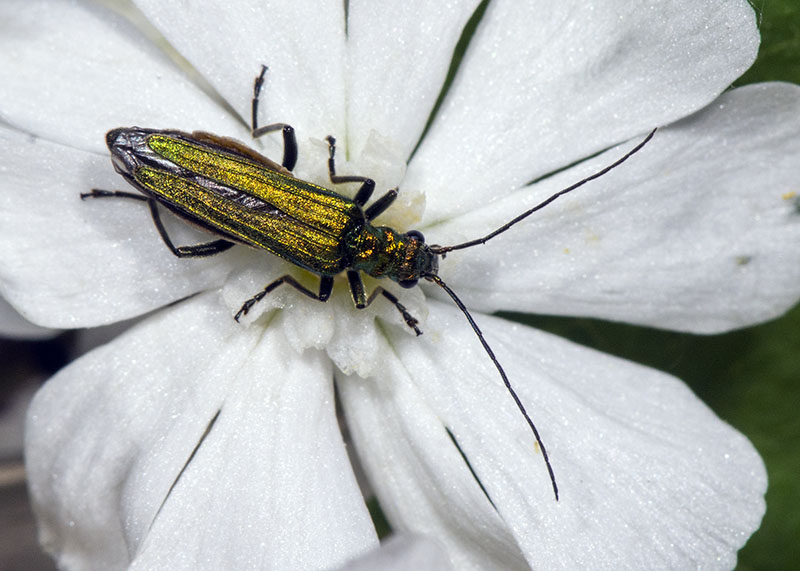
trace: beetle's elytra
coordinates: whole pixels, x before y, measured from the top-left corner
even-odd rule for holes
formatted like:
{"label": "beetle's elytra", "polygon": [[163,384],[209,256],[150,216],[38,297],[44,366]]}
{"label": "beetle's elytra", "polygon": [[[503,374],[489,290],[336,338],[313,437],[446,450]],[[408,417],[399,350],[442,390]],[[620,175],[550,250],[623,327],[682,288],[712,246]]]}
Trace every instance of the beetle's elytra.
{"label": "beetle's elytra", "polygon": [[[163,243],[178,257],[212,256],[240,244],[267,251],[321,277],[318,292],[311,291],[288,274],[277,279],[244,303],[234,317],[237,321],[256,303],[281,284],[288,284],[307,296],[324,302],[330,297],[335,275],[346,272],[354,305],[360,309],[368,307],[380,294],[396,306],[407,325],[420,335],[416,320],[391,292],[379,286],[368,296],[359,273],[378,278],[389,278],[405,288],[413,287],[422,278],[443,288],[466,317],[529,426],[541,450],[557,501],[558,489],[548,454],[535,426],[482,333],[463,303],[438,275],[438,258],[448,252],[484,243],[551,202],[619,165],[649,142],[655,131],[615,163],[548,198],[484,237],[453,246],[428,245],[420,232],[414,230],[403,233],[371,222],[396,199],[397,189],[391,189],[367,207],[376,185],[367,177],[335,174],[335,139],[329,136],[328,174],[332,184],[355,182],[362,184],[352,200],[324,187],[295,178],[291,172],[298,158],[294,128],[281,122],[259,127],[257,120],[259,98],[267,69],[264,65],[254,84],[252,107],[252,134],[253,138],[281,130],[285,151],[280,165],[236,140],[203,132],[188,133],[174,130],[158,130],[135,127],[112,129],[106,137],[115,170],[141,194],[94,189],[80,197],[122,197],[146,202]],[[217,236],[212,242],[175,247],[161,221],[158,205]]]}

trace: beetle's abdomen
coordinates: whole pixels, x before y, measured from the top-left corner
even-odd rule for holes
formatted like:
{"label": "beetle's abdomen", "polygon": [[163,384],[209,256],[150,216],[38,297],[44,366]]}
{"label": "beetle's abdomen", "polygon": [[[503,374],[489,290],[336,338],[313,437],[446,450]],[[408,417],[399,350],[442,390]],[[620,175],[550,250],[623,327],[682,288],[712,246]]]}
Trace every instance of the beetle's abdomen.
{"label": "beetle's abdomen", "polygon": [[358,234],[365,222],[362,209],[352,201],[322,187],[294,178],[278,166],[256,161],[240,153],[228,152],[222,138],[219,145],[199,143],[180,132],[155,132],[135,128],[117,131],[115,143],[109,142],[117,167],[127,179],[144,193],[157,199],[175,212],[189,220],[225,237],[272,253],[318,274],[333,275],[348,267],[346,239]]}

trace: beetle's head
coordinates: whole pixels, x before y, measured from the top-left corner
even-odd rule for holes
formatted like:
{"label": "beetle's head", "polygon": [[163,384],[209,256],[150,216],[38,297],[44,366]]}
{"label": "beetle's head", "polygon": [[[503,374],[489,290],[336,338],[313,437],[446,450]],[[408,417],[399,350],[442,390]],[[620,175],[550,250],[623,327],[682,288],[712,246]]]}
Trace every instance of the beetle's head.
{"label": "beetle's head", "polygon": [[401,241],[404,245],[403,263],[397,274],[391,276],[401,287],[408,288],[414,287],[419,279],[431,275],[436,275],[438,271],[438,257],[426,243],[423,234],[415,229],[402,235]]}

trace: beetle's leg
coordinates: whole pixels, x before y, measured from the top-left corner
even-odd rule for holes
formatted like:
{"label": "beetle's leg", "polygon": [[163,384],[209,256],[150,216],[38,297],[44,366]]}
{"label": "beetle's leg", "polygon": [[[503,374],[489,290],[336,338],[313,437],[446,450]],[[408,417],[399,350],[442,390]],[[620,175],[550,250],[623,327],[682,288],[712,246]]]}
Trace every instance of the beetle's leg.
{"label": "beetle's leg", "polygon": [[367,305],[370,305],[372,302],[379,294],[384,296],[388,300],[395,305],[395,306],[401,314],[407,326],[413,329],[417,336],[421,335],[422,331],[417,326],[418,320],[412,316],[393,294],[383,288],[378,286],[372,293],[367,300]]}
{"label": "beetle's leg", "polygon": [[328,163],[329,177],[332,183],[336,184],[352,182],[362,182],[361,186],[353,199],[356,204],[363,207],[372,195],[375,187],[375,182],[371,178],[354,175],[336,175],[335,164],[335,148],[336,140],[332,135],[325,138],[329,145],[329,156]]}
{"label": "beetle's leg", "polygon": [[251,137],[258,138],[273,131],[282,130],[284,149],[282,164],[287,170],[292,171],[296,163],[298,155],[298,151],[294,128],[290,125],[283,123],[275,123],[260,127],[258,125],[258,107],[261,89],[263,85],[265,74],[268,68],[264,64],[260,74],[256,79],[254,85],[254,92],[252,100],[251,113]]}
{"label": "beetle's leg", "polygon": [[180,258],[199,257],[205,257],[215,255],[223,252],[232,247],[234,243],[224,239],[220,239],[209,242],[186,246],[175,247],[161,221],[160,215],[156,201],[152,199],[147,199],[147,203],[149,207],[154,224],[166,246],[171,250],[174,255]]}
{"label": "beetle's leg", "polygon": [[318,293],[315,293],[298,282],[291,276],[287,274],[275,280],[268,285],[260,292],[250,299],[245,302],[234,317],[237,323],[242,315],[246,315],[253,306],[264,298],[269,293],[282,284],[287,284],[293,287],[298,291],[311,298],[322,302],[326,302],[330,296],[333,286],[334,281],[332,276],[322,276]]}
{"label": "beetle's leg", "polygon": [[[357,204],[363,207],[369,199],[373,193],[375,186],[374,180],[366,177],[354,175],[336,175],[335,168],[335,138],[329,135],[326,139],[329,145],[329,153],[328,166],[330,181],[336,184],[351,182],[361,182],[362,185],[353,200]],[[396,188],[390,190],[369,207],[365,211],[365,218],[370,221],[386,210],[396,198],[399,190]]]}
{"label": "beetle's leg", "polygon": [[383,288],[378,286],[367,298],[364,285],[358,272],[354,270],[348,270],[347,275],[354,304],[359,309],[363,309],[367,307],[376,299],[378,295],[382,295],[392,303],[393,303],[403,317],[406,324],[415,331],[418,336],[422,334],[421,330],[417,326],[418,320],[411,315],[395,296]]}
{"label": "beetle's leg", "polygon": [[387,209],[395,200],[398,194],[398,189],[395,188],[388,191],[365,210],[365,216],[368,221],[371,221]]}
{"label": "beetle's leg", "polygon": [[127,198],[145,202],[149,200],[148,198],[141,194],[122,191],[111,191],[93,188],[89,193],[81,193],[80,196],[82,200],[88,198],[107,198],[111,197],[120,198]]}
{"label": "beetle's leg", "polygon": [[174,255],[181,258],[188,257],[205,257],[215,255],[225,251],[234,245],[231,241],[221,239],[195,245],[175,247],[161,221],[156,201],[141,194],[121,191],[110,191],[99,189],[93,189],[88,193],[81,193],[81,199],[92,198],[124,198],[147,202],[155,225],[164,243]]}

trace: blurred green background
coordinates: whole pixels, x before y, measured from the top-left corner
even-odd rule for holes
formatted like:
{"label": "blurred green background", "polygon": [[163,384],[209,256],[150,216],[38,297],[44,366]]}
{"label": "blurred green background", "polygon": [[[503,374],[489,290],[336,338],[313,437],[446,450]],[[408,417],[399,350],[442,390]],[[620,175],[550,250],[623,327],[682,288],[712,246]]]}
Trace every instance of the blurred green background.
{"label": "blurred green background", "polygon": [[[518,320],[572,339],[576,341],[668,372],[686,381],[698,395],[722,418],[747,435],[762,455],[768,470],[770,483],[767,495],[767,511],[761,527],[739,554],[738,571],[800,571],[800,305],[781,318],[759,326],[722,335],[704,336],[680,334],[600,321],[530,316],[513,316]],[[758,14],[762,43],[757,62],[735,85],[777,80],[800,83],[800,0],[762,0],[751,2]]]}

